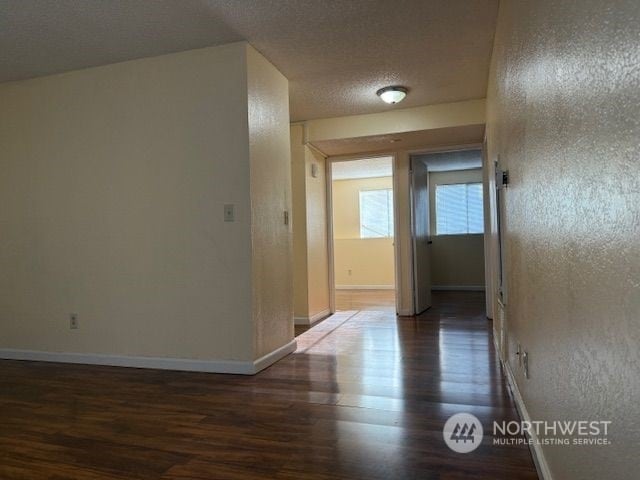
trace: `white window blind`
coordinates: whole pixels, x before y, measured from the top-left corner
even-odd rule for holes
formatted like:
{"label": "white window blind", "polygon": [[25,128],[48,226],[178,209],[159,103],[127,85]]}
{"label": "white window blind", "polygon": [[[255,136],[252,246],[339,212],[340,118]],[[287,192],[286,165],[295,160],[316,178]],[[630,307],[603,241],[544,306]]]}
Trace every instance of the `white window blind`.
{"label": "white window blind", "polygon": [[436,235],[484,233],[483,215],[483,196],[481,183],[470,183],[466,184],[436,185]]}
{"label": "white window blind", "polygon": [[360,216],[360,238],[376,238],[393,237],[393,196],[392,189],[382,189],[378,190],[364,190],[359,192]]}

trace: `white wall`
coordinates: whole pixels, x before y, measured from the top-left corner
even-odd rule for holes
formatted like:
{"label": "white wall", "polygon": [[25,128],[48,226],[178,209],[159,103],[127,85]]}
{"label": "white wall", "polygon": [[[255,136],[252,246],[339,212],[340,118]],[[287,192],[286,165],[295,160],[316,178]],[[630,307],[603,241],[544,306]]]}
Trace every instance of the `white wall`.
{"label": "white wall", "polygon": [[[637,1],[582,1],[578,3],[543,0],[532,2],[501,2],[488,93],[488,139],[487,178],[493,179],[493,161],[509,171],[510,183],[504,194],[504,227],[507,298],[504,353],[532,420],[610,420],[610,446],[544,446],[543,456],[551,476],[556,480],[637,479],[638,420],[640,416],[640,230],[640,121],[640,51],[638,39],[640,12]],[[515,354],[517,341],[529,353],[530,379],[525,379]],[[496,222],[492,221],[494,239]],[[495,241],[492,256],[495,263]]]}
{"label": "white wall", "polygon": [[[283,284],[263,290],[251,280],[258,258],[252,259],[252,194],[268,205],[269,220],[274,219],[288,203],[285,173],[278,165],[288,161],[288,146],[285,83],[272,66],[264,64],[245,42],[145,59],[0,85],[0,170],[0,303],[0,354],[7,356],[7,349],[183,359],[252,361],[267,349],[292,340],[290,306],[281,304],[288,282],[287,266],[277,272]],[[268,250],[283,259],[288,255],[288,234],[278,229]],[[265,311],[277,327],[255,314],[255,307],[264,305],[260,296],[274,293],[273,303]],[[254,184],[260,181],[279,181],[278,195],[261,192]],[[275,330],[274,338],[253,340],[261,328],[253,320]],[[236,222],[223,222],[223,204],[234,203]],[[78,313],[80,329],[69,330],[69,314]],[[256,224],[254,248],[267,240]],[[257,162],[279,168],[275,174],[266,174]]]}

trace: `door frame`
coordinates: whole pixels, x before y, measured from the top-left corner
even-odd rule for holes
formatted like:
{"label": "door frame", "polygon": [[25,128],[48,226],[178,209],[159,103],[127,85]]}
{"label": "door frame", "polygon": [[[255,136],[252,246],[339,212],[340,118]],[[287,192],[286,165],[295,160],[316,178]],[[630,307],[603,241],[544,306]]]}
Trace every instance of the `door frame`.
{"label": "door frame", "polygon": [[393,197],[394,219],[394,269],[395,291],[396,314],[400,311],[401,287],[399,269],[399,242],[397,241],[399,229],[397,220],[398,208],[398,190],[396,187],[396,152],[386,152],[382,153],[364,153],[348,155],[333,156],[329,156],[325,158],[326,198],[327,204],[326,208],[327,220],[327,239],[329,283],[329,305],[331,314],[336,313],[335,300],[335,266],[334,243],[333,216],[332,163],[357,160],[363,159],[391,157],[392,166],[392,181]]}
{"label": "door frame", "polygon": [[[435,153],[452,152],[457,151],[480,150],[483,160],[485,153],[485,142],[479,143],[474,143],[414,149],[407,151],[410,167],[413,156],[424,155]],[[415,245],[415,236],[413,226],[413,219],[411,216],[410,221],[411,227],[410,231],[411,237],[410,261],[411,273],[411,285],[413,305],[413,315],[416,315],[416,304],[415,300],[416,296]],[[409,189],[410,215],[413,216],[413,188],[410,168],[408,174]],[[485,244],[488,240],[488,233],[485,226],[485,231],[483,236]],[[487,274],[488,262],[485,254],[485,277]],[[483,187],[483,203],[488,201]],[[431,225],[431,211],[429,211],[429,222]],[[482,168],[484,173],[485,166],[483,161]],[[485,184],[483,175],[483,186]],[[485,295],[486,293],[486,285],[485,287]]]}
{"label": "door frame", "polygon": [[[412,301],[413,312],[401,312],[401,301],[404,292],[402,279],[406,280],[407,286],[411,291],[412,300],[415,296],[415,280],[414,265],[413,232],[410,230],[410,241],[411,247],[408,252],[408,262],[409,272],[402,272],[400,258],[400,247],[398,214],[400,189],[398,184],[400,180],[397,175],[397,160],[402,155],[407,155],[408,161],[415,155],[452,151],[479,150],[485,155],[485,145],[481,142],[432,147],[417,147],[409,149],[401,149],[387,150],[371,153],[360,153],[344,155],[326,156],[326,194],[327,206],[326,210],[329,283],[329,301],[331,314],[335,313],[335,274],[333,240],[332,189],[332,181],[331,166],[333,162],[355,160],[367,158],[392,157],[393,161],[392,165],[394,209],[394,264],[396,288],[396,313],[403,315],[415,315],[415,306]],[[484,238],[486,242],[490,242],[489,233],[485,228]],[[408,168],[406,181],[411,189],[411,180]],[[490,266],[485,256],[485,272]],[[404,201],[408,202],[411,208],[411,199],[409,195]],[[483,201],[487,202],[489,199],[484,196]]]}
{"label": "door frame", "polygon": [[[416,258],[417,241],[416,228],[416,220],[415,209],[416,205],[414,183],[414,158],[418,154],[409,154],[409,220],[411,240],[411,251],[412,291],[412,307],[414,315],[418,315],[432,307],[431,304],[425,309],[419,308],[418,276],[418,268]],[[427,169],[427,195],[428,209],[427,207],[428,216],[427,220],[429,231],[429,238],[428,242],[431,243],[431,212],[430,197],[429,174]],[[428,266],[431,270],[431,265]]]}

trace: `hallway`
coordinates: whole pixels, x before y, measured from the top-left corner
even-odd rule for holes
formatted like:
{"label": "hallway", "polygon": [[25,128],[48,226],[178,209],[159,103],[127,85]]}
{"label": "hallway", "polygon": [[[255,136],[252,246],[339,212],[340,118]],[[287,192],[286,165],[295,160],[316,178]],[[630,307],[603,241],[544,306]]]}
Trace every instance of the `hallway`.
{"label": "hallway", "polygon": [[[491,421],[517,419],[517,414],[503,380],[493,346],[490,322],[484,317],[484,297],[479,293],[434,293],[434,307],[418,318],[398,318],[387,312],[340,312],[298,337],[298,351],[253,377],[0,360],[0,479],[49,478],[54,475],[70,479],[348,479],[429,479],[434,478],[537,479],[528,447],[491,446]],[[470,454],[453,453],[443,442],[442,427],[447,418],[457,412],[473,413],[483,422],[485,434],[482,446]]]}

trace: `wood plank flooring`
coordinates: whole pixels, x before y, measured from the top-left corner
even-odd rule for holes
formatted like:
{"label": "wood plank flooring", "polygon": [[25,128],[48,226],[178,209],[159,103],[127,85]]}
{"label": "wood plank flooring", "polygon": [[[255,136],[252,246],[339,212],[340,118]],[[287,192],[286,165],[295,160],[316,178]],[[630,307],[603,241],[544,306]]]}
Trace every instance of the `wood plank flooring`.
{"label": "wood plank flooring", "polygon": [[336,290],[335,294],[336,304],[336,310],[367,310],[391,312],[396,312],[396,303],[395,298],[396,292],[393,290]]}
{"label": "wood plank flooring", "polygon": [[[391,312],[396,312],[395,290],[367,290],[355,289],[353,290],[336,290],[335,300],[336,302],[336,311],[369,310]],[[318,325],[316,322],[312,327],[305,325],[295,325],[295,336],[297,337],[311,328]]]}
{"label": "wood plank flooring", "polygon": [[0,360],[0,480],[76,479],[88,480],[154,479],[297,479],[537,479],[528,448],[493,446],[487,434],[480,448],[469,454],[454,454],[442,441],[442,425],[450,415],[463,411],[477,415],[488,433],[492,421],[518,418],[503,379],[493,347],[490,324],[484,317],[482,296],[476,293],[435,293],[434,307],[421,317],[397,319],[392,312],[348,311],[335,315],[298,337],[298,351],[253,377]]}

